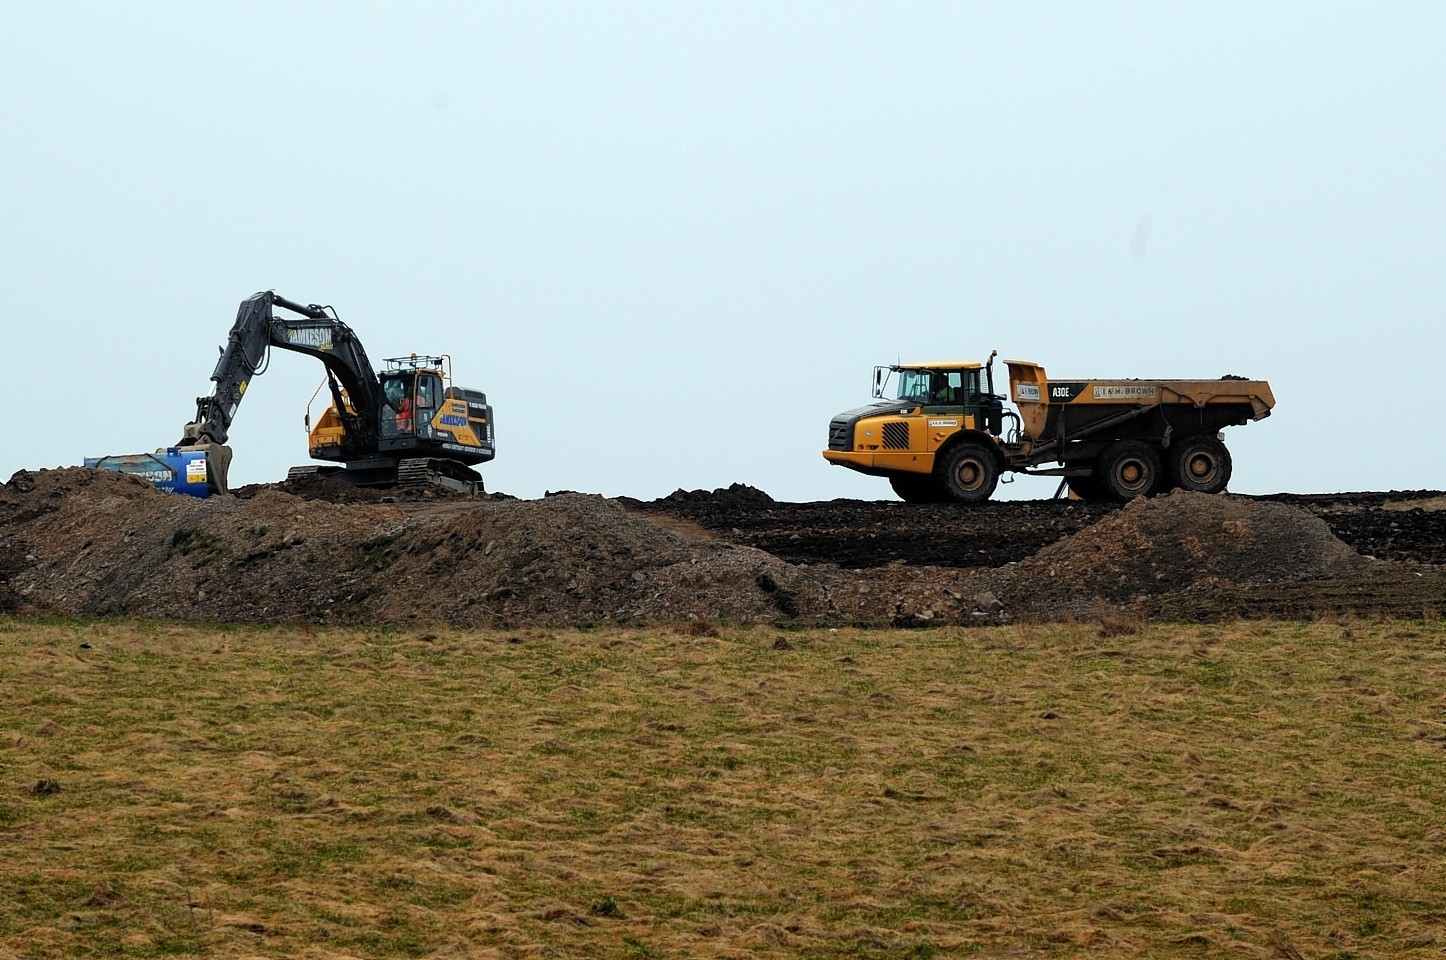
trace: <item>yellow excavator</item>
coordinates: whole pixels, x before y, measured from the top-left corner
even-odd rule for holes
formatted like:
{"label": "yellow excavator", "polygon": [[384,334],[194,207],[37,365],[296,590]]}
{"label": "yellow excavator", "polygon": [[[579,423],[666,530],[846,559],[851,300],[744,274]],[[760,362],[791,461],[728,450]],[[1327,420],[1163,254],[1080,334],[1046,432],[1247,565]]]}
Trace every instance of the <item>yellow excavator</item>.
{"label": "yellow excavator", "polygon": [[[253,378],[265,371],[271,347],[313,356],[322,361],[332,402],[313,425],[307,413],[311,457],[335,464],[292,468],[289,477],[316,475],[334,477],[359,486],[436,484],[465,492],[481,492],[483,479],[472,467],[494,459],[494,415],[484,393],[452,385],[448,356],[411,356],[386,360],[386,368],[378,375],[354,331],[329,307],[296,303],[267,290],[243,300],[211,379],[216,384],[211,394],[198,398],[196,419],[186,424],[177,445],[146,454],[87,458],[86,465],[141,475],[162,488],[197,496],[226,492],[231,450],[226,444],[232,420]],[[299,316],[276,315],[277,307]]]}

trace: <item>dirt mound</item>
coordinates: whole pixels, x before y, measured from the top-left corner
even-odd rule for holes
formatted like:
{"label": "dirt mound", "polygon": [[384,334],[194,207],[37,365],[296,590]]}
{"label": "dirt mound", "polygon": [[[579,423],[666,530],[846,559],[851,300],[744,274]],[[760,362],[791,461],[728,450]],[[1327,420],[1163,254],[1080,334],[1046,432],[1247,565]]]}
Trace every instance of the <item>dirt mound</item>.
{"label": "dirt mound", "polygon": [[1168,496],[1135,501],[1080,532],[1047,547],[1010,568],[1002,593],[1033,604],[1095,602],[1126,603],[1154,595],[1215,585],[1304,581],[1356,577],[1371,573],[1376,567],[1336,537],[1324,521],[1294,506],[1178,491]]}
{"label": "dirt mound", "polygon": [[1428,490],[1361,492],[1322,495],[1277,494],[1256,499],[1299,506],[1324,519],[1336,535],[1363,555],[1389,560],[1417,560],[1424,563],[1446,564],[1446,492]]}
{"label": "dirt mound", "polygon": [[706,504],[737,508],[754,508],[770,506],[777,502],[766,493],[746,484],[734,483],[726,488],[718,488],[712,491],[700,490],[686,491],[679,489],[656,502],[673,505],[682,504]]}
{"label": "dirt mound", "polygon": [[[1325,609],[1380,610],[1403,616],[1446,605],[1446,578],[1438,569],[1367,560],[1336,538],[1325,522],[1296,507],[1232,497],[1177,494],[1112,510],[1055,502],[970,508],[882,503],[783,504],[748,486],[678,493],[650,504],[565,491],[536,500],[359,490],[321,477],[247,489],[239,495],[201,500],[160,492],[139,479],[108,472],[70,468],[17,474],[0,489],[0,612],[139,616],[221,622],[452,623],[463,627],[795,619],[850,623],[939,624],[1092,616],[1105,610],[1156,611],[1191,619],[1192,602],[1213,617],[1279,609],[1310,616],[1313,582]],[[912,537],[930,543],[908,563],[891,554]],[[831,558],[851,538],[845,566]],[[1233,608],[1231,597],[1248,589],[1251,599]],[[806,524],[827,524],[826,539]]]}
{"label": "dirt mound", "polygon": [[[241,499],[250,499],[269,491],[279,491],[306,500],[320,500],[333,503],[369,503],[396,502],[397,498],[394,491],[372,488],[358,487],[344,481],[319,475],[306,475],[272,484],[247,485],[233,491],[234,495]],[[450,492],[445,490],[438,493],[444,496]]]}
{"label": "dirt mound", "polygon": [[438,510],[407,511],[402,504],[306,499],[276,487],[251,491],[248,496],[201,500],[165,494],[132,477],[77,468],[18,475],[0,491],[0,517],[6,522],[0,553],[14,569],[4,585],[31,610],[85,615],[124,614],[186,619],[249,622],[321,621],[364,623],[444,621],[465,625],[568,624],[698,619],[751,620],[785,615],[827,616],[830,608],[820,578],[748,547],[683,538],[600,497],[570,493],[533,501],[479,498]]}
{"label": "dirt mound", "polygon": [[296,476],[274,484],[247,485],[232,492],[240,499],[250,499],[266,491],[278,491],[307,500],[320,500],[332,503],[407,503],[445,501],[465,501],[479,499],[515,499],[503,494],[480,494],[464,493],[436,485],[424,485],[390,488],[358,487],[338,478],[315,474]]}
{"label": "dirt mound", "polygon": [[76,500],[113,505],[118,502],[150,501],[157,504],[167,496],[146,481],[126,474],[77,468],[16,472],[6,484],[0,485],[0,519],[9,524],[21,523],[44,514],[57,511]]}
{"label": "dirt mound", "polygon": [[759,551],[723,543],[690,539],[633,515],[617,503],[595,495],[563,493],[537,500],[485,504],[449,519],[421,522],[403,532],[394,543],[385,547],[380,561],[397,589],[408,595],[446,578],[461,596],[441,600],[441,610],[449,620],[476,618],[511,622],[585,623],[699,619],[749,620],[780,615],[777,592],[759,585],[770,581],[795,596],[796,612],[821,613],[822,590],[804,573]]}

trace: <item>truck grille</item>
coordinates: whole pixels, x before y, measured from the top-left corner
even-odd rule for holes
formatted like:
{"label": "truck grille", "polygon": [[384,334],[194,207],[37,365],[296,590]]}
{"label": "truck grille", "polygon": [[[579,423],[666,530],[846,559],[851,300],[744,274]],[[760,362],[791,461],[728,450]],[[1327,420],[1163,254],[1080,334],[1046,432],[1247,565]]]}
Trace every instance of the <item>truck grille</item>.
{"label": "truck grille", "polygon": [[845,416],[835,418],[830,422],[828,441],[828,449],[833,450],[850,450],[852,445],[852,432],[853,418]]}
{"label": "truck grille", "polygon": [[887,449],[905,450],[909,449],[909,428],[908,423],[895,421],[885,423],[882,428],[882,446]]}

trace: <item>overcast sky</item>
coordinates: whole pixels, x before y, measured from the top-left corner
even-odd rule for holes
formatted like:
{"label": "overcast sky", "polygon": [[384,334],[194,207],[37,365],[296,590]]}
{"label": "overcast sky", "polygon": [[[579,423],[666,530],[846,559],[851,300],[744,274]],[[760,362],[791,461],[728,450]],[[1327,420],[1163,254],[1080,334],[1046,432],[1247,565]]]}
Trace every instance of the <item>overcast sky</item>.
{"label": "overcast sky", "polygon": [[[1446,3],[1371,3],[149,3],[9,3],[0,37],[0,249],[5,267],[0,475],[174,444],[203,392],[240,301],[260,289],[335,307],[373,357],[448,352],[459,384],[485,390],[496,410],[498,458],[484,469],[488,488],[530,498],[561,488],[645,498],[742,481],[787,500],[891,497],[886,482],[827,465],[821,456],[831,415],[867,401],[873,364],[905,359],[1029,358],[1058,378],[1246,376],[1270,380],[1279,404],[1269,420],[1228,431],[1238,493],[1441,488],[1445,435],[1438,398],[1446,344]],[[277,350],[234,421],[232,484],[276,480],[307,457],[302,415],[324,371],[314,359]],[[1048,497],[1056,482],[1025,477],[997,497]]]}

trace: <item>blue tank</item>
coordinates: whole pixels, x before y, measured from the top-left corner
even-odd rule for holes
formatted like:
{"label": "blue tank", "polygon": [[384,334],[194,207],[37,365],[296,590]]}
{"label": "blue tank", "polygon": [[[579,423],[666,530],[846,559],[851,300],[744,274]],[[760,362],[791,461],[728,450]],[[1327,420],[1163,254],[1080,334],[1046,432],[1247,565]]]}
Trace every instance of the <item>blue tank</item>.
{"label": "blue tank", "polygon": [[162,490],[203,498],[210,496],[209,473],[206,452],[182,447],[161,448],[152,454],[118,455],[84,459],[84,467],[111,470],[143,478]]}

